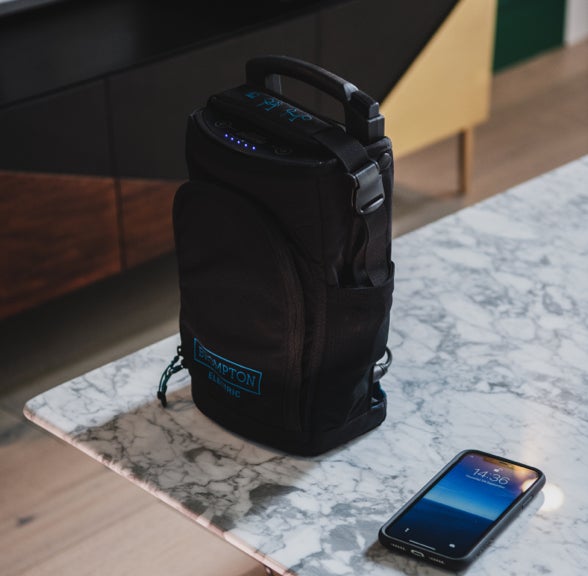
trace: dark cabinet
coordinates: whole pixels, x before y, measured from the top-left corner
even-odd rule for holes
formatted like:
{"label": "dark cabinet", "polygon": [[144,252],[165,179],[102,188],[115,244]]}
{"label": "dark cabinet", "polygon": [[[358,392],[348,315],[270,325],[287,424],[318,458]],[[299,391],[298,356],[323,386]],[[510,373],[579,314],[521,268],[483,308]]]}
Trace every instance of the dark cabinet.
{"label": "dark cabinet", "polygon": [[104,87],[103,82],[95,82],[0,111],[0,297],[0,317],[14,313],[120,271],[119,232],[117,224],[117,202],[115,181],[111,172]]}
{"label": "dark cabinet", "polygon": [[210,94],[244,81],[244,64],[250,57],[263,53],[286,53],[313,61],[316,53],[316,16],[308,15],[187,51],[71,88],[0,109],[0,233],[3,248],[0,263],[0,318],[12,314],[168,252],[173,248],[171,213],[174,192],[186,175],[184,156],[184,134],[187,116],[195,108],[204,104]]}
{"label": "dark cabinet", "polygon": [[[221,7],[209,8],[206,18],[197,18],[198,11],[190,4],[180,3],[160,17],[144,3],[128,0],[122,3],[89,1],[87,11],[80,4],[58,2],[43,14],[31,15],[31,28],[26,28],[28,14],[20,15],[7,24],[0,21],[0,51],[13,43],[23,51],[10,65],[0,62],[0,230],[3,254],[0,263],[0,318],[173,250],[171,210],[175,188],[185,179],[184,134],[187,116],[213,93],[244,82],[245,61],[262,54],[286,54],[315,62],[333,70],[379,98],[387,93],[457,0],[424,0],[414,7],[410,3],[384,0],[319,1],[301,0],[283,4],[293,13],[277,15],[276,3],[264,3],[263,23],[250,7],[241,7],[239,13],[223,14]],[[293,81],[285,82],[287,95],[316,111],[337,116],[339,110],[335,103]],[[82,26],[94,27],[99,20],[104,34],[84,36]],[[34,41],[48,36],[53,39],[46,53]],[[37,78],[33,70],[55,58],[54,75],[49,64]]]}
{"label": "dark cabinet", "polygon": [[390,0],[355,0],[324,9],[321,13],[321,37],[319,59],[322,66],[348,79],[379,101],[384,99],[455,5],[457,0],[420,0],[416,2],[406,2]]}
{"label": "dark cabinet", "polygon": [[2,248],[0,259],[0,318],[9,315],[121,271],[117,220],[117,208],[114,180],[108,177],[8,172],[0,171],[0,244]]}

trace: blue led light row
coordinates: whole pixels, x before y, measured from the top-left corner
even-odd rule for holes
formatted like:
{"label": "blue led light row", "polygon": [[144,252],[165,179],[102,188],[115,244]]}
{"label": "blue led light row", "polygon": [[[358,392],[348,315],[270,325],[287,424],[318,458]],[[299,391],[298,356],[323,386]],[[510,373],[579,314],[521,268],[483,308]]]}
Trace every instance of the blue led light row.
{"label": "blue led light row", "polygon": [[234,143],[243,147],[244,148],[254,151],[256,150],[256,146],[249,143],[245,140],[241,138],[238,138],[234,136],[229,133],[224,133],[224,138]]}

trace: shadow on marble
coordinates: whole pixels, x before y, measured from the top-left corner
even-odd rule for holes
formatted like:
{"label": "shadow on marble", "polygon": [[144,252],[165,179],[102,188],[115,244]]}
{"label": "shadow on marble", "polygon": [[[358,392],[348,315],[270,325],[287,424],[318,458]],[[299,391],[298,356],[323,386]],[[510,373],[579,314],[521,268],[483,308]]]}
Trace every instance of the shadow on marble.
{"label": "shadow on marble", "polygon": [[211,421],[194,406],[188,386],[168,394],[168,406],[164,409],[153,394],[153,401],[136,407],[96,426],[72,434],[71,442],[101,462],[153,494],[178,503],[185,513],[205,525],[211,524],[224,533],[233,529],[244,516],[262,516],[268,513],[276,513],[280,499],[300,489],[296,487],[299,478],[310,473],[315,465],[311,459],[294,458],[250,442],[227,431]]}

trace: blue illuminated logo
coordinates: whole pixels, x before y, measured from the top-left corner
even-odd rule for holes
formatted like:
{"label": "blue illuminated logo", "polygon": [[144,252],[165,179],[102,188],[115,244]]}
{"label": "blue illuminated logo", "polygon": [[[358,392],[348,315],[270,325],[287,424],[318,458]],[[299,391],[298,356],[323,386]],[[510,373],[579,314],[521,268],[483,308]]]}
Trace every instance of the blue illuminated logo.
{"label": "blue illuminated logo", "polygon": [[281,100],[275,97],[255,91],[250,91],[245,93],[246,98],[256,103],[256,107],[266,112],[280,111],[280,117],[285,118],[288,122],[293,123],[299,121],[309,121],[313,119],[312,115],[288,104]]}
{"label": "blue illuminated logo", "polygon": [[285,112],[280,115],[286,117],[288,121],[292,123],[298,120],[304,121],[308,121],[312,120],[312,116],[305,112],[293,107],[289,107]]}
{"label": "blue illuminated logo", "polygon": [[282,106],[283,102],[276,98],[272,97],[266,97],[263,101],[258,104],[257,103],[257,107],[261,107],[264,111],[269,112]]}

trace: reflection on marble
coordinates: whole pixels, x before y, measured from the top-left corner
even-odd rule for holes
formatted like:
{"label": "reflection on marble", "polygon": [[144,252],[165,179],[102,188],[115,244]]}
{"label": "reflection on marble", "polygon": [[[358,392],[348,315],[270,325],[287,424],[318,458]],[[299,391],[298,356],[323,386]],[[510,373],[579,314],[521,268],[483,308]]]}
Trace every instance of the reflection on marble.
{"label": "reflection on marble", "polygon": [[163,410],[154,397],[159,375],[173,355],[178,340],[174,336],[54,389],[28,402],[27,416],[266,563],[278,573],[293,573],[302,576],[382,576],[396,574],[442,574],[439,570],[389,553],[377,543],[378,527],[454,454],[465,448],[478,448],[542,467],[549,481],[544,491],[478,560],[470,572],[484,576],[500,574],[581,574],[588,564],[588,493],[586,489],[588,424],[588,163],[587,157],[394,241],[394,253],[398,272],[389,343],[394,353],[394,364],[384,383],[388,396],[388,418],[381,427],[346,446],[316,458],[290,457],[241,440],[207,420],[192,404],[186,374],[172,378],[167,409]]}

